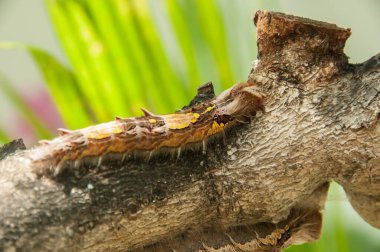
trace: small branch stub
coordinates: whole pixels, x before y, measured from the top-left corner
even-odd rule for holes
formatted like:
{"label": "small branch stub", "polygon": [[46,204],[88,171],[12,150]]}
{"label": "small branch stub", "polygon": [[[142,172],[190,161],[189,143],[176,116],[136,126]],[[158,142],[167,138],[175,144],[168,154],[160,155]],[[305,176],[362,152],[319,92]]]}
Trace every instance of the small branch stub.
{"label": "small branch stub", "polygon": [[[338,73],[342,73],[348,65],[348,59],[343,51],[345,43],[351,33],[350,29],[344,29],[332,24],[284,14],[265,11],[258,11],[255,15],[254,20],[257,30],[257,36],[258,54],[261,61],[260,67],[269,68],[270,64],[277,74],[282,74],[294,83],[301,83],[310,82],[310,78],[319,81],[330,78]],[[308,74],[314,74],[317,69],[320,71],[317,76],[309,76]]]}

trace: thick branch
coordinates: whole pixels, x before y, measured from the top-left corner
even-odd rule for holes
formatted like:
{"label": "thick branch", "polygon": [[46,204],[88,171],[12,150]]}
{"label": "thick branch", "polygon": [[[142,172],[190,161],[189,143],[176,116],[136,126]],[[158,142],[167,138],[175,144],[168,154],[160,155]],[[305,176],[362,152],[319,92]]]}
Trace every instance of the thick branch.
{"label": "thick branch", "polygon": [[158,157],[150,161],[132,160],[122,164],[116,160],[105,163],[98,169],[88,166],[68,170],[55,179],[36,176],[24,157],[28,150],[19,152],[0,162],[0,249],[18,248],[27,251],[61,250],[107,251],[144,250],[211,251],[211,247],[231,251],[235,248],[257,250],[258,245],[275,250],[300,241],[308,241],[318,238],[321,219],[319,213],[323,207],[329,181],[334,180],[343,185],[354,207],[372,225],[380,228],[380,130],[378,121],[380,98],[380,60],[377,56],[360,65],[349,65],[342,49],[351,31],[328,24],[277,13],[259,11],[255,17],[258,33],[259,58],[248,79],[256,83],[265,95],[265,110],[247,125],[238,127],[227,133],[227,144],[217,141],[210,144],[206,155],[196,151],[189,151],[179,160],[165,156]]}

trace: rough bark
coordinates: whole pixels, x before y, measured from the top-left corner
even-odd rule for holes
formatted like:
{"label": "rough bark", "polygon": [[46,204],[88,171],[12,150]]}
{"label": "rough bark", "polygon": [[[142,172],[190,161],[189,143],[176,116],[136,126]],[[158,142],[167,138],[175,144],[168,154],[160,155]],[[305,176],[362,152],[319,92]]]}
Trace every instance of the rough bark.
{"label": "rough bark", "polygon": [[351,65],[342,50],[351,31],[334,25],[272,12],[258,11],[255,18],[259,56],[248,79],[260,86],[265,96],[265,112],[257,116],[251,123],[227,133],[227,144],[217,141],[208,146],[207,155],[190,151],[177,161],[169,157],[159,157],[147,162],[132,160],[122,164],[116,161],[109,161],[97,169],[82,166],[75,172],[67,172],[54,179],[36,176],[23,158],[25,151],[20,151],[0,162],[0,250],[11,251],[142,251],[171,250],[182,251],[256,251],[263,250],[276,251],[291,244],[318,239],[321,222],[320,212],[323,208],[329,181],[335,180],[343,186],[352,205],[367,222],[380,229],[380,129],[378,121],[380,108],[380,54],[359,65]]}

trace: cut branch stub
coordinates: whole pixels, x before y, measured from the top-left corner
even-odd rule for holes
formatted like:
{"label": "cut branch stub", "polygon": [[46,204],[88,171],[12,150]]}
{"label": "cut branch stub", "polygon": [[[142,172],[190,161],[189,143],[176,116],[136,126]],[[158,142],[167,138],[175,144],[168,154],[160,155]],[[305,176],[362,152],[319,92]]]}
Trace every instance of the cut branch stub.
{"label": "cut branch stub", "polygon": [[[350,29],[344,29],[332,24],[284,14],[265,11],[258,11],[254,17],[254,21],[257,27],[257,40],[258,52],[262,67],[266,67],[267,64],[274,66],[278,74],[282,74],[290,81],[297,83],[303,83],[313,78],[316,80],[331,78],[334,74],[339,73],[348,63],[347,57],[343,52],[344,46],[347,39],[351,33]],[[305,73],[315,73],[309,68],[318,69],[322,72],[316,76]],[[281,69],[281,73],[277,71]]]}
{"label": "cut branch stub", "polygon": [[[357,65],[349,64],[348,59],[343,51],[346,40],[351,34],[350,29],[343,29],[331,24],[267,11],[257,11],[254,20],[257,26],[257,40],[260,57],[249,77],[250,81],[257,83],[267,94],[265,105],[267,113],[266,119],[288,128],[289,134],[282,134],[283,150],[279,150],[278,156],[284,151],[295,154],[297,152],[295,148],[302,149],[302,154],[308,158],[298,158],[298,163],[302,163],[303,169],[320,170],[328,180],[335,180],[343,186],[352,205],[367,222],[376,227],[380,228],[380,165],[380,129],[379,125],[380,103],[380,56],[376,55],[366,62]],[[277,130],[275,125],[272,130]]]}

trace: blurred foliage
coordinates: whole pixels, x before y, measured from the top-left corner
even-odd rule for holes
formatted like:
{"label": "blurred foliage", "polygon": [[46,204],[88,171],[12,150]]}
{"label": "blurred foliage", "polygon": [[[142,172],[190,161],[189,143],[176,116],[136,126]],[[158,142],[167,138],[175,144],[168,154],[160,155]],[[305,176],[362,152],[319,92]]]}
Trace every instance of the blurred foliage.
{"label": "blurred foliage", "polygon": [[[1,43],[0,48],[16,48],[26,50],[34,59],[45,79],[46,84],[67,127],[74,129],[105,121],[112,120],[114,116],[132,116],[141,115],[139,107],[145,107],[154,112],[161,113],[172,112],[188,103],[195,93],[197,86],[208,81],[213,81],[217,91],[227,88],[236,82],[246,80],[250,69],[250,61],[255,58],[254,26],[247,16],[263,5],[261,1],[227,0],[113,0],[105,1],[83,0],[46,0],[45,2],[60,42],[70,62],[70,66],[64,66],[47,52],[32,46],[15,43]],[[334,216],[334,220],[326,223],[321,240],[313,244],[294,246],[286,251],[358,251],[358,246],[353,245],[351,239],[359,234],[349,235],[342,224],[339,215],[339,208],[335,208],[330,214]],[[25,117],[40,139],[50,135],[38,119],[8,82],[0,80],[0,88],[6,91],[7,96]],[[7,134],[0,129],[0,142],[9,141]],[[371,246],[368,242],[366,251],[379,251],[379,247]]]}
{"label": "blurred foliage", "polygon": [[10,141],[10,140],[6,133],[1,129],[0,130],[0,143],[5,143]]}
{"label": "blurred foliage", "polygon": [[[83,98],[82,108],[87,108],[92,120],[83,120],[82,126],[97,122],[110,120],[116,115],[130,116],[140,114],[139,107],[147,107],[154,112],[167,113],[181,107],[188,102],[202,79],[210,75],[205,73],[215,71],[221,81],[216,85],[219,90],[233,84],[237,77],[232,71],[229,46],[226,37],[220,9],[215,1],[162,1],[158,2],[143,0],[114,0],[110,1],[72,0],[58,1],[52,0],[46,2],[58,35],[72,66],[75,80],[72,84]],[[165,47],[158,28],[157,21],[166,30],[174,30],[173,34],[172,48]],[[154,20],[152,14],[154,7],[161,8],[162,13],[166,11],[168,19]],[[64,117],[65,121],[69,127],[78,126],[74,120],[84,114],[76,115],[76,111],[71,111],[71,117]],[[171,60],[168,56],[175,48],[179,54],[179,58]],[[72,104],[73,97],[66,97],[66,104]],[[197,52],[202,52],[201,61],[196,60]],[[207,62],[207,66],[200,64],[200,62]],[[47,81],[48,86],[52,89],[52,85]],[[63,103],[61,98],[57,103]]]}
{"label": "blurred foliage", "polygon": [[[23,98],[7,79],[0,74],[0,89],[5,95],[12,103],[18,111],[30,125],[34,132],[37,136],[43,138],[47,138],[51,136],[51,134],[46,128],[36,114],[30,108]],[[6,135],[5,131],[0,128],[0,141],[6,142],[4,141],[10,140]],[[5,48],[9,47],[10,43],[0,43],[0,48]]]}
{"label": "blurred foliage", "polygon": [[[224,90],[236,82],[246,80],[250,67],[250,62],[254,57],[254,30],[249,19],[243,20],[244,14],[230,19],[231,10],[238,14],[253,9],[252,4],[247,1],[210,0],[206,1],[169,0],[165,1],[145,0],[122,0],[102,1],[80,0],[46,0],[45,2],[60,42],[70,62],[70,67],[64,66],[47,52],[29,45],[21,45],[17,43],[1,43],[0,48],[21,48],[30,53],[41,71],[51,95],[67,127],[73,129],[84,127],[92,124],[111,120],[116,116],[141,116],[140,107],[144,107],[154,112],[161,113],[173,112],[189,102],[195,93],[198,85],[213,80],[216,91]],[[237,24],[244,24],[242,29],[236,29]],[[15,104],[19,104],[20,98],[14,97]],[[47,134],[36,134],[40,138]],[[32,127],[39,129],[33,122]]]}

